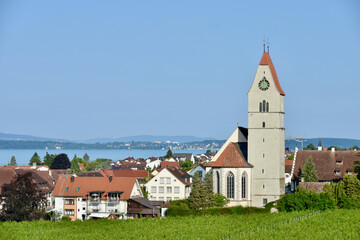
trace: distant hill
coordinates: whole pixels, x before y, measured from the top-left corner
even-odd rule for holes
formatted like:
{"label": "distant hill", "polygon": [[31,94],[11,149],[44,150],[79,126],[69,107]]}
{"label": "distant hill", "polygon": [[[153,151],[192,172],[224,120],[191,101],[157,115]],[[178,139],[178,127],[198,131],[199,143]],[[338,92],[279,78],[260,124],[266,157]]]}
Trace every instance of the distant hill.
{"label": "distant hill", "polygon": [[138,142],[153,142],[157,141],[162,142],[166,142],[166,141],[183,143],[188,142],[195,142],[209,140],[216,140],[213,138],[204,138],[193,136],[179,135],[181,136],[163,136],[143,135],[140,135],[136,136],[131,136],[116,138],[98,138],[86,140],[79,140],[76,142],[91,143],[99,143],[120,142],[129,142],[133,141]]}
{"label": "distant hill", "polygon": [[[359,146],[360,148],[360,140],[355,139],[337,138],[321,138],[322,145],[325,149],[331,146],[336,146],[344,148],[349,148],[355,146]],[[298,141],[290,139],[286,139],[285,145],[291,150],[294,150],[297,146],[300,150],[302,147],[302,143]],[[319,138],[307,138],[309,139],[304,139],[303,143],[303,147],[305,147],[310,144],[312,143],[316,147],[318,146]]]}
{"label": "distant hill", "polygon": [[20,141],[51,141],[62,142],[66,142],[69,140],[51,138],[38,137],[29,135],[20,135],[14,134],[0,133],[0,140]]}

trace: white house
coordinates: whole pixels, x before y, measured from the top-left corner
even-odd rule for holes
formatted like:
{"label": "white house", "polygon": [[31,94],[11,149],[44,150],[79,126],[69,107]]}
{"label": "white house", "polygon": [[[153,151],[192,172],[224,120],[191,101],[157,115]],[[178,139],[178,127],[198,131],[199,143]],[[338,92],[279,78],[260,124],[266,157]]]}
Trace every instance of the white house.
{"label": "white house", "polygon": [[174,167],[166,167],[161,169],[159,173],[147,183],[145,184],[146,188],[150,195],[150,200],[165,201],[184,199],[189,197],[190,193],[191,179],[193,177],[181,169]]}
{"label": "white house", "polygon": [[55,199],[55,210],[60,212],[61,216],[69,216],[72,220],[79,219],[83,220],[93,218],[104,218],[123,219],[127,217],[127,201],[132,197],[138,196],[143,197],[141,189],[136,177],[91,177],[61,176],[58,181],[53,192],[53,195]]}

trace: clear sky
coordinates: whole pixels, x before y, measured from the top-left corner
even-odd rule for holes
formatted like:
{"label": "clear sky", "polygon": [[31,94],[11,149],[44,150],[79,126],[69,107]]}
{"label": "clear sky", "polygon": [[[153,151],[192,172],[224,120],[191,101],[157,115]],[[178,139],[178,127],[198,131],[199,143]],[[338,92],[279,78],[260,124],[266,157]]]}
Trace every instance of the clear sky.
{"label": "clear sky", "polygon": [[237,124],[247,127],[247,95],[262,54],[262,40],[265,35],[270,41],[270,52],[282,87],[285,92],[285,118],[286,136],[360,138],[359,117],[359,100],[360,70],[359,64],[360,44],[360,1],[269,1],[88,1],[24,1],[0,0],[0,132],[69,139],[81,139],[103,137],[116,137],[147,134],[154,135],[189,135],[225,139],[231,134]]}

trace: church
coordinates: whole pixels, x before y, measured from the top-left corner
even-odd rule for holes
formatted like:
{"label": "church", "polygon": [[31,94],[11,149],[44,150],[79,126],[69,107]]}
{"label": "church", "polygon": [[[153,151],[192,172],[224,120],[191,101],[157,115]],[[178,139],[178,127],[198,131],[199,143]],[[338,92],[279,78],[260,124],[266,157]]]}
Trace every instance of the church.
{"label": "church", "polygon": [[248,94],[248,128],[238,127],[235,130],[216,154],[207,167],[207,171],[212,172],[213,178],[213,189],[215,193],[220,193],[230,200],[229,206],[233,206],[237,205],[261,207],[272,201],[280,199],[285,193],[285,153],[284,100],[285,94],[281,87],[272,61],[269,52],[266,52],[264,46],[264,51]]}

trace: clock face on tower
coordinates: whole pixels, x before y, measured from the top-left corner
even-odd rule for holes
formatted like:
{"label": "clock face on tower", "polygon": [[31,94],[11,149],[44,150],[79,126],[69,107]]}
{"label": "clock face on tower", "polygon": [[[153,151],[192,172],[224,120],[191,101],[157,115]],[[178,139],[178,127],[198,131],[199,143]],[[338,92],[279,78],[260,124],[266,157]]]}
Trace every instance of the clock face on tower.
{"label": "clock face on tower", "polygon": [[258,85],[260,89],[264,91],[268,89],[270,85],[268,81],[269,80],[266,80],[265,76],[259,83]]}

